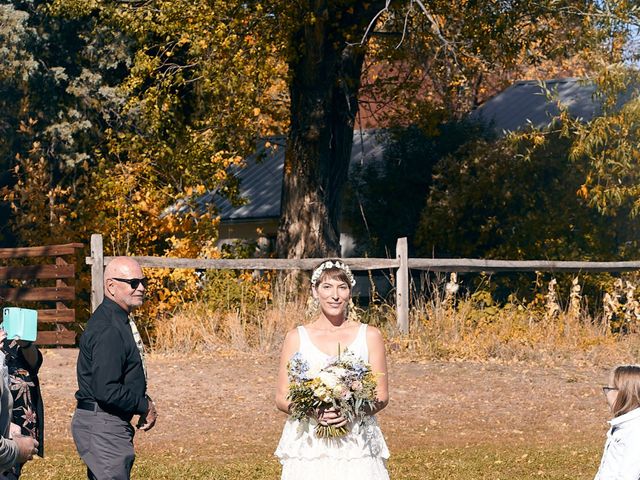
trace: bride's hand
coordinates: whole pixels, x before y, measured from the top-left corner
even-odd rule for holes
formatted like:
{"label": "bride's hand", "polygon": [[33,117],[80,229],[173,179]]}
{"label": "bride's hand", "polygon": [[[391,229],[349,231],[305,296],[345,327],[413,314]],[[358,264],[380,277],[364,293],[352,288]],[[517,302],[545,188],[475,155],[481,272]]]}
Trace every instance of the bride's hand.
{"label": "bride's hand", "polygon": [[336,427],[342,427],[348,423],[348,419],[342,416],[339,410],[332,408],[326,409],[319,409],[317,416],[318,422],[322,425],[326,426],[330,425]]}

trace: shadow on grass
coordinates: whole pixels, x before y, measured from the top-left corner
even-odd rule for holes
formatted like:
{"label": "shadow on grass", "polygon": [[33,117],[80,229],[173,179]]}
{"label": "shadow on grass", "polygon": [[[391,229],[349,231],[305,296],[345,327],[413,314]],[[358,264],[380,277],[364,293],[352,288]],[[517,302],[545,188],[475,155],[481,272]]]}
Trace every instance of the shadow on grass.
{"label": "shadow on grass", "polygon": [[[392,480],[512,480],[555,479],[591,480],[597,469],[601,445],[589,445],[552,445],[542,448],[531,446],[516,447],[483,445],[440,449],[430,447],[394,452],[388,466]],[[176,479],[211,480],[278,480],[280,472],[279,464],[275,459],[267,456],[257,458],[252,462],[245,460],[222,463],[214,458],[210,460],[189,460],[167,452],[139,452],[132,475],[132,479],[172,480]],[[72,446],[56,447],[52,445],[46,458],[37,460],[26,467],[22,479],[27,480],[82,480],[86,478],[84,467]],[[334,478],[339,478],[339,472],[335,472]]]}

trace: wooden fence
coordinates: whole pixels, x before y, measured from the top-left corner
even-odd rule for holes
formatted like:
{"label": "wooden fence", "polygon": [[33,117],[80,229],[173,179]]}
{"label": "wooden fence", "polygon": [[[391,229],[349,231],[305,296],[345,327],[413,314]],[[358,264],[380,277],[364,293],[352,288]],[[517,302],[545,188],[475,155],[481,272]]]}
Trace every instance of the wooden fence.
{"label": "wooden fence", "polygon": [[[397,322],[399,330],[404,333],[409,333],[409,297],[410,269],[436,272],[555,272],[562,273],[611,272],[633,271],[640,270],[640,261],[614,262],[542,261],[529,261],[464,259],[408,258],[407,238],[401,238],[397,240],[395,259],[367,258],[349,258],[345,260],[354,271],[387,269],[395,271],[395,287]],[[310,270],[322,260],[317,258],[301,259],[269,259],[265,258],[245,259],[197,259],[181,258],[134,256],[142,267],[163,268],[263,270]],[[91,297],[92,311],[103,301],[103,277],[104,267],[115,257],[104,257],[103,252],[103,243],[101,234],[92,234],[91,239],[91,256],[86,259],[92,270],[92,293]]]}
{"label": "wooden fence", "polygon": [[[84,248],[82,243],[72,243],[61,245],[0,249],[0,260],[31,259],[41,257],[55,257],[55,262],[51,264],[17,265],[0,265],[0,282],[10,282],[16,280],[20,282],[21,286],[0,287],[0,299],[4,305],[21,306],[25,303],[55,303],[55,309],[38,309],[38,322],[54,324],[55,330],[51,331],[39,331],[37,341],[41,345],[75,345],[75,332],[68,330],[65,325],[75,321],[75,310],[67,306],[64,302],[73,302],[75,298],[75,286],[66,282],[75,279],[75,259],[69,263],[64,256],[75,256],[77,249]],[[55,280],[55,286],[41,286],[42,282],[48,283],[49,280]],[[33,286],[36,281],[39,286]]]}

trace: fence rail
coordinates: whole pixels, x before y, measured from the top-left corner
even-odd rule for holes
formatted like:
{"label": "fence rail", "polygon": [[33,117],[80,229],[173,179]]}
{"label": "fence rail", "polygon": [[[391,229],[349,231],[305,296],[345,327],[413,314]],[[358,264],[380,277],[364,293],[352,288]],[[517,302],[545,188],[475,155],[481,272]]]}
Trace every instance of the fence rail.
{"label": "fence rail", "polygon": [[640,261],[605,262],[558,261],[506,260],[458,259],[421,259],[408,259],[408,268],[442,272],[516,272],[531,271],[536,272],[593,273],[635,271],[640,270]]}
{"label": "fence rail", "polygon": [[[163,257],[133,256],[142,267],[159,268],[209,269],[268,270],[312,270],[323,258],[291,259],[214,259],[194,259]],[[349,258],[348,262],[351,270],[368,270],[398,268],[399,264],[397,260],[389,259]],[[103,257],[105,266],[116,257],[107,256]],[[89,256],[86,260],[88,265],[93,265],[93,259]]]}
{"label": "fence rail", "polygon": [[[640,261],[605,262],[552,261],[530,260],[440,259],[432,258],[408,258],[407,238],[399,238],[396,243],[396,259],[368,258],[349,258],[345,260],[353,270],[379,270],[390,269],[395,271],[395,286],[397,321],[398,328],[404,333],[409,333],[409,273],[410,269],[438,272],[556,272],[560,273],[621,272],[640,270]],[[142,267],[157,268],[216,269],[261,270],[310,270],[324,259],[318,258],[296,259],[204,259],[134,256]],[[92,268],[92,312],[103,300],[104,267],[115,257],[104,256],[102,236],[94,233],[91,237],[91,257],[86,257],[86,262]]]}

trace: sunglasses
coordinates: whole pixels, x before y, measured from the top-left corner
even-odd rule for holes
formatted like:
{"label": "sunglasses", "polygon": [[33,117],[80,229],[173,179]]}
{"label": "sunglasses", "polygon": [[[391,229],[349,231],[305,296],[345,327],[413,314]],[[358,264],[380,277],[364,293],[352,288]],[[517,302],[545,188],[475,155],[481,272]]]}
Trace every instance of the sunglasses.
{"label": "sunglasses", "polygon": [[135,290],[142,284],[144,288],[146,288],[148,284],[148,280],[145,276],[144,278],[135,278],[131,279],[117,278],[112,278],[112,281],[113,280],[129,284],[133,290]]}

